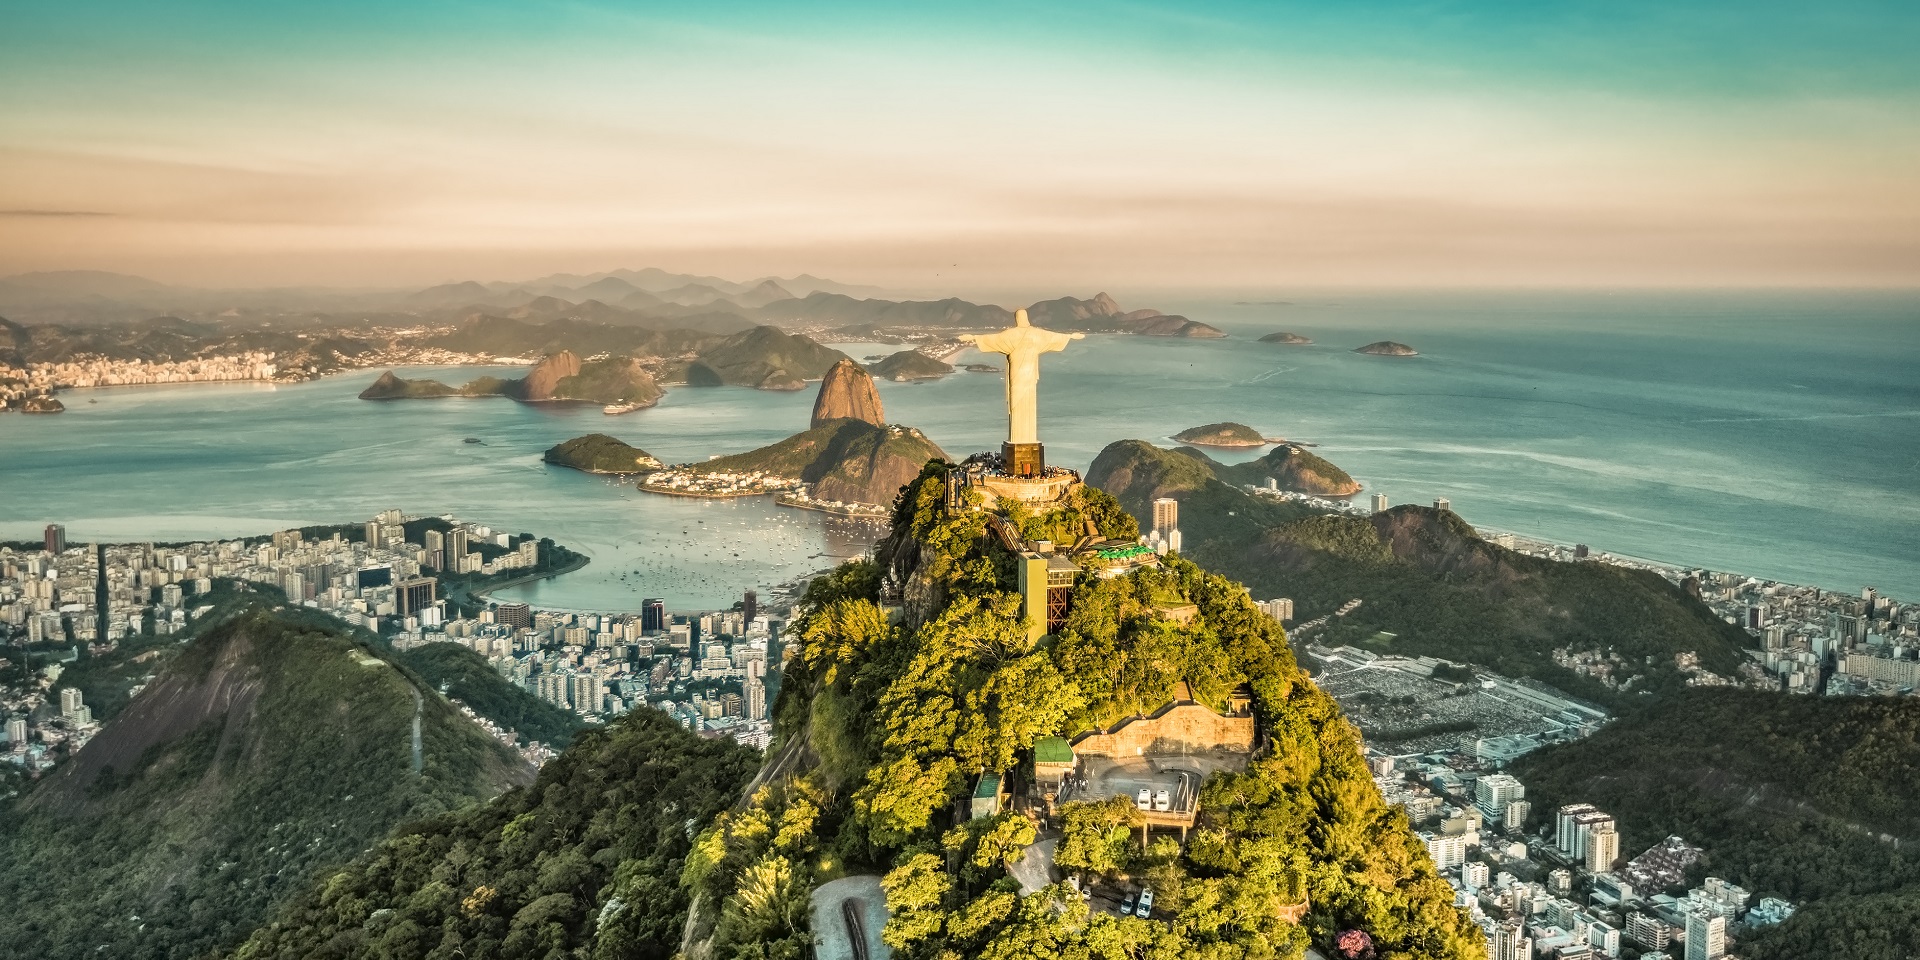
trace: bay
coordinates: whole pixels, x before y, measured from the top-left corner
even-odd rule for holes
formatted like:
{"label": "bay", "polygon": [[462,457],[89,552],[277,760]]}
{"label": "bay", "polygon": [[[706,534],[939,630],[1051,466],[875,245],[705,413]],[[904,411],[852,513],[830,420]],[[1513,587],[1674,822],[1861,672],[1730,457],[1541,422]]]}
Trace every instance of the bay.
{"label": "bay", "polygon": [[[1920,597],[1920,302],[1914,293],[1552,293],[1304,294],[1285,303],[1177,302],[1162,307],[1226,329],[1229,340],[1091,336],[1042,361],[1041,428],[1052,461],[1084,470],[1106,443],[1131,436],[1163,444],[1182,428],[1229,419],[1305,442],[1396,503],[1446,498],[1471,523],[1642,557],[1852,591],[1868,583],[1905,600]],[[746,588],[763,588],[861,551],[872,529],[755,500],[717,502],[658,497],[539,461],[547,446],[587,432],[608,432],[674,463],[753,448],[805,428],[813,394],[674,387],[656,409],[612,418],[591,407],[526,406],[499,399],[367,402],[354,397],[379,372],[364,371],[303,384],[148,387],[65,392],[62,416],[0,418],[0,539],[37,539],[42,523],[65,522],[71,539],[168,539],[260,533],[294,524],[361,519],[383,509],[441,513],[556,538],[594,558],[582,571],[501,594],[568,609],[627,610],[656,595],[685,610],[728,605]],[[1001,377],[960,371],[938,382],[879,385],[890,420],[920,427],[952,455],[996,447],[1005,430]],[[1409,343],[1420,356],[1394,359],[1350,352],[1380,338]],[[1256,338],[1283,329],[1314,338],[1311,347],[1260,344]],[[459,382],[487,369],[404,371]],[[897,348],[848,343],[856,358]]]}

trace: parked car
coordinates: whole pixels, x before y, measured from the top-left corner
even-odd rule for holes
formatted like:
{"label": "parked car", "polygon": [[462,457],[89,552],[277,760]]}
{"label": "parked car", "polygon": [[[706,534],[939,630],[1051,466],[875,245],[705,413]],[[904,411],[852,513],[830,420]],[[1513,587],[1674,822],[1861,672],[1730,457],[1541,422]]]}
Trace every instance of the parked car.
{"label": "parked car", "polygon": [[1171,805],[1170,794],[1168,790],[1162,789],[1155,794],[1153,804],[1153,810],[1164,812],[1171,810]]}
{"label": "parked car", "polygon": [[1135,915],[1141,918],[1146,918],[1150,916],[1154,899],[1153,891],[1149,888],[1141,892]]}
{"label": "parked car", "polygon": [[1130,914],[1134,911],[1136,902],[1136,894],[1132,891],[1128,891],[1121,900],[1120,911],[1120,915],[1124,916]]}
{"label": "parked car", "polygon": [[1136,804],[1139,810],[1152,810],[1152,796],[1150,788],[1141,788],[1138,792],[1136,798]]}

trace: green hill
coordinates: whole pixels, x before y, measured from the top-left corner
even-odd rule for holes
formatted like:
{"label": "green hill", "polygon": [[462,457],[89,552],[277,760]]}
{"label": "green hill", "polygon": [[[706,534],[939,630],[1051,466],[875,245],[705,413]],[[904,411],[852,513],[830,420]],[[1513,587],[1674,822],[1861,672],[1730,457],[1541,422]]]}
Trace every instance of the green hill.
{"label": "green hill", "polygon": [[1190,428],[1174,435],[1173,439],[1186,443],[1207,446],[1236,447],[1257,447],[1265,445],[1265,437],[1257,430],[1244,424],[1233,422],[1221,422]]}
{"label": "green hill", "polygon": [[[415,681],[339,621],[253,596],[236,600],[204,623],[159,675],[114,717],[86,747],[26,793],[0,827],[0,896],[6,897],[8,922],[0,924],[0,956],[186,958],[234,943],[282,901],[354,856],[399,824],[471,805],[531,776],[525,765],[430,691],[416,699]],[[414,771],[412,731],[420,719],[420,771]]]}
{"label": "green hill", "polygon": [[[1428,655],[1479,664],[1506,675],[1535,677],[1585,697],[1615,703],[1624,693],[1556,666],[1551,655],[1556,648],[1614,652],[1616,679],[1632,678],[1632,692],[1684,685],[1674,656],[1693,651],[1707,669],[1730,676],[1744,660],[1745,635],[1658,575],[1599,563],[1564,563],[1529,557],[1487,542],[1454,513],[1405,506],[1369,517],[1317,512],[1248,495],[1225,484],[1195,455],[1159,449],[1140,441],[1120,441],[1103,450],[1088,473],[1087,481],[1112,493],[1135,517],[1150,518],[1153,499],[1168,496],[1181,501],[1180,521],[1186,554],[1247,584],[1257,595],[1293,598],[1299,621],[1316,619],[1357,598],[1363,605],[1312,636],[1316,642],[1357,644],[1409,655]],[[1386,647],[1376,635],[1395,634]]]}
{"label": "green hill", "polygon": [[1778,896],[1803,905],[1791,920],[1740,949],[1743,956],[1771,960],[1818,956],[1835,960],[1895,960],[1920,946],[1920,812],[1913,802],[1920,794],[1920,702],[1901,698],[1828,698],[1718,689],[1695,689],[1664,697],[1608,725],[1587,739],[1538,751],[1519,760],[1512,770],[1526,785],[1538,819],[1565,802],[1591,802],[1616,816],[1623,832],[1622,853],[1629,857],[1672,834],[1708,850],[1702,873],[1728,878],[1760,896]]}
{"label": "green hill", "polygon": [[805,335],[785,333],[773,326],[759,326],[732,336],[700,352],[699,357],[687,367],[686,378],[690,386],[733,385],[785,390],[803,388],[803,381],[821,379],[838,360],[847,359],[841,352],[822,346]]}
{"label": "green hill", "polygon": [[499,675],[482,656],[454,643],[432,643],[398,653],[395,658],[418,675],[427,685],[456,700],[503,728],[518,733],[522,742],[538,741],[560,749],[584,726],[576,714],[547,702]]}
{"label": "green hill", "polygon": [[305,960],[346,957],[622,958],[669,960],[679,942],[689,895],[677,882],[696,830],[735,802],[758,760],[755,754],[728,741],[702,739],[655,710],[640,709],[604,728],[583,732],[564,753],[544,766],[532,787],[507,793],[487,805],[409,825],[318,883],[306,886],[276,917],[223,956],[239,960]]}
{"label": "green hill", "polygon": [[1217,477],[1230,484],[1264,486],[1269,478],[1275,479],[1280,489],[1327,497],[1347,497],[1359,493],[1362,486],[1343,470],[1325,459],[1296,445],[1282,444],[1258,459],[1240,464],[1222,464],[1191,448],[1176,448],[1175,452],[1186,454],[1202,460]]}
{"label": "green hill", "polygon": [[898,382],[939,378],[953,372],[953,365],[929,356],[917,350],[905,350],[893,354],[873,365],[869,371],[874,377]]}
{"label": "green hill", "polygon": [[896,425],[878,426],[856,419],[834,420],[756,450],[689,465],[689,469],[705,472],[764,472],[805,480],[817,499],[890,505],[901,486],[918,476],[921,467],[931,459],[944,459],[945,454],[918,430]]}
{"label": "green hill", "polygon": [[645,451],[610,436],[597,433],[571,439],[548,449],[542,457],[545,462],[593,473],[628,474],[659,468],[661,463]]}
{"label": "green hill", "polygon": [[[1080,576],[1065,628],[1036,647],[1025,640],[1009,557],[989,533],[986,511],[945,509],[944,467],[935,463],[899,498],[890,537],[876,548],[876,561],[852,563],[810,585],[791,631],[797,643],[776,708],[777,750],[748,806],[724,815],[697,840],[684,880],[698,895],[684,953],[719,958],[802,956],[812,936],[803,904],[815,883],[846,874],[880,873],[890,915],[883,935],[898,957],[1192,956],[1296,958],[1346,927],[1368,929],[1387,957],[1464,958],[1483,955],[1482,937],[1451,904],[1451,894],[1399,813],[1383,804],[1339,709],[1296,667],[1277,623],[1259,614],[1240,587],[1184,561],[1112,580]],[[1055,865],[1088,877],[1152,882],[1164,922],[1094,912],[1061,885],[1023,896],[1006,869],[1036,834],[1017,813],[970,820],[954,811],[982,769],[1020,777],[1037,741],[1166,702],[1183,679],[1201,701],[1219,705],[1245,683],[1272,749],[1242,772],[1207,779],[1192,844],[1183,849],[1168,836],[1141,850],[1131,795],[1118,803],[1068,803],[1055,822],[1064,829]],[[1025,529],[1070,529],[1116,509],[1104,495],[1088,489],[1063,516],[1017,513],[1007,518]],[[906,597],[898,618],[880,607],[883,573]],[[1164,604],[1192,603],[1192,619],[1177,622],[1154,615]],[[1107,532],[1125,537],[1133,524],[1110,522]]]}

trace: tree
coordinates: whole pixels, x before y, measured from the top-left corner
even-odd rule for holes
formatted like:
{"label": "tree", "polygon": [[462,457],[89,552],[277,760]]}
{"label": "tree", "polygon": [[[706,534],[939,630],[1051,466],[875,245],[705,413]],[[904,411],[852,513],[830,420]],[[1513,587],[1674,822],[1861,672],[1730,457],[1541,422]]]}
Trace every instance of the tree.
{"label": "tree", "polygon": [[1063,834],[1055,853],[1055,863],[1061,866],[1110,876],[1124,871],[1132,861],[1136,847],[1132,832],[1144,819],[1132,800],[1123,796],[1113,796],[1104,801],[1086,801],[1065,803],[1058,809]]}

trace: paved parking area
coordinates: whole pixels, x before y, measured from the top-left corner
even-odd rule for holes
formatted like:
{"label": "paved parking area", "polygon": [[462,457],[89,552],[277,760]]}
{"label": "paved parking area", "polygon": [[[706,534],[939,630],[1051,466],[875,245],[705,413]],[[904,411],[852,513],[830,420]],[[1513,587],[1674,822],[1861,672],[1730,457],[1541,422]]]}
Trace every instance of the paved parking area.
{"label": "paved parking area", "polygon": [[1118,794],[1134,800],[1139,790],[1145,788],[1156,793],[1163,789],[1169,792],[1174,814],[1191,811],[1206,777],[1217,771],[1235,771],[1244,769],[1246,758],[1242,756],[1189,755],[1183,756],[1116,758],[1090,756],[1081,758],[1077,780],[1062,796],[1062,801],[1083,800],[1101,800]]}

